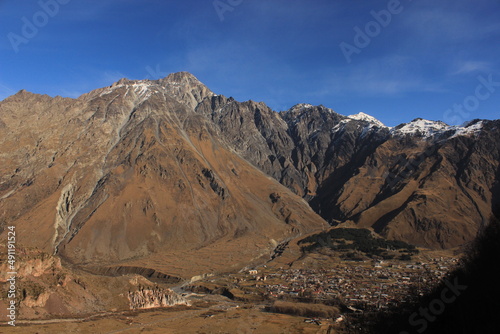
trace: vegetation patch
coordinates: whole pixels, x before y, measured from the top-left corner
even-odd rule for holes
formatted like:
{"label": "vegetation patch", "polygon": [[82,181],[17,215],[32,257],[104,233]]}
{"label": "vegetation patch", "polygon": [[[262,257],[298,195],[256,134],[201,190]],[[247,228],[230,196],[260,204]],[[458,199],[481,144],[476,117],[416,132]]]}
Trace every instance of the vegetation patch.
{"label": "vegetation patch", "polygon": [[273,305],[267,308],[267,311],[277,313],[306,317],[333,318],[339,316],[339,310],[338,308],[321,304],[315,304],[299,303],[280,301],[276,301]]}
{"label": "vegetation patch", "polygon": [[305,254],[323,248],[328,248],[337,251],[346,252],[342,257],[348,260],[360,261],[360,253],[369,257],[378,256],[387,259],[395,258],[394,251],[405,252],[399,259],[406,260],[411,259],[411,255],[419,252],[414,245],[409,244],[403,241],[395,240],[389,240],[382,238],[374,237],[369,229],[343,228],[334,229],[307,237],[299,241],[299,245],[302,245],[301,249]]}

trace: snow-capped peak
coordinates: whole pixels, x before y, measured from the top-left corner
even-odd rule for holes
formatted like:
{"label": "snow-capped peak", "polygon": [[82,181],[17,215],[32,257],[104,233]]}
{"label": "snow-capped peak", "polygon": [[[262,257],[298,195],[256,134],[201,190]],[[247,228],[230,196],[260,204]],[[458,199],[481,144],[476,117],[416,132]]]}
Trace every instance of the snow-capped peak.
{"label": "snow-capped peak", "polygon": [[477,134],[482,131],[483,125],[483,121],[481,120],[474,120],[466,122],[461,126],[457,127],[453,127],[457,130],[456,131],[455,133],[451,138],[459,136],[464,136],[472,134],[476,135]]}
{"label": "snow-capped peak", "polygon": [[292,110],[296,110],[301,111],[313,108],[313,105],[306,103],[300,103],[295,105],[290,109]]}
{"label": "snow-capped peak", "polygon": [[351,119],[365,121],[373,124],[380,127],[385,127],[385,125],[377,119],[374,117],[365,113],[361,112],[360,112],[357,114],[346,116]]}
{"label": "snow-capped peak", "polygon": [[417,118],[408,123],[402,124],[392,129],[392,134],[413,134],[420,135],[425,137],[429,137],[439,133],[442,133],[446,131],[455,129],[455,127],[450,126],[445,123],[441,121],[437,121],[427,120],[421,118]]}

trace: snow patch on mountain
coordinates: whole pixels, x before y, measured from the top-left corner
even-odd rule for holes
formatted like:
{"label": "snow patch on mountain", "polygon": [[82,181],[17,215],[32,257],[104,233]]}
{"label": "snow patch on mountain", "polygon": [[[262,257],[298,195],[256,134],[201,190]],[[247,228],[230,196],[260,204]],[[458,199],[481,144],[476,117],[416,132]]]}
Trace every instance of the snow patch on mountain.
{"label": "snow patch on mountain", "polygon": [[99,97],[101,97],[113,93],[118,89],[123,88],[127,89],[124,96],[125,97],[129,96],[129,92],[133,92],[140,102],[141,102],[151,97],[155,92],[155,86],[157,86],[155,83],[149,80],[129,80],[124,78],[116,82],[110,86],[105,88],[100,92]]}
{"label": "snow patch on mountain", "polygon": [[427,138],[430,137],[443,134],[447,132],[454,135],[448,138],[453,138],[459,136],[465,136],[479,133],[482,129],[483,125],[483,121],[477,120],[465,123],[461,126],[451,126],[441,121],[434,121],[418,118],[410,122],[399,125],[391,130],[391,134],[396,136],[401,135],[414,135]]}
{"label": "snow patch on mountain", "polygon": [[357,114],[347,116],[348,118],[356,120],[365,121],[373,124],[379,127],[385,127],[385,125],[373,116],[366,114],[362,112],[360,112]]}
{"label": "snow patch on mountain", "polygon": [[405,135],[407,134],[428,137],[448,131],[454,128],[441,121],[434,121],[417,118],[410,122],[399,125],[391,130],[392,135]]}
{"label": "snow patch on mountain", "polygon": [[483,121],[478,121],[474,123],[470,122],[464,123],[465,126],[456,127],[456,131],[454,135],[451,138],[459,136],[474,135],[475,135],[482,131],[483,125]]}
{"label": "snow patch on mountain", "polygon": [[347,123],[351,121],[351,119],[347,118],[345,119],[343,119],[338,123],[331,129],[332,133],[338,132],[344,130]]}
{"label": "snow patch on mountain", "polygon": [[298,104],[292,107],[292,109],[298,110],[301,111],[308,109],[313,108],[313,105],[305,103],[302,103]]}
{"label": "snow patch on mountain", "polygon": [[150,89],[151,85],[152,84],[142,82],[139,82],[132,84],[132,86],[136,94],[140,97],[145,99],[150,97],[152,94]]}

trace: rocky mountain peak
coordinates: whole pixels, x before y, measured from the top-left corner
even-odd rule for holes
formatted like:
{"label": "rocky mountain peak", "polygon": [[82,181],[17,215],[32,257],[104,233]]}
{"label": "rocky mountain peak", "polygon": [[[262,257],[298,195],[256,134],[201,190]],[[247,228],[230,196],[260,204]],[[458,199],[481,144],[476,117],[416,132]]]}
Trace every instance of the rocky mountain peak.
{"label": "rocky mountain peak", "polygon": [[426,120],[421,118],[416,118],[410,122],[401,124],[391,129],[391,134],[396,137],[399,137],[408,135],[420,138],[428,138],[432,137],[441,138],[453,138],[459,136],[467,136],[472,134],[476,134],[482,131],[484,120],[477,119],[463,124],[462,126],[451,126],[441,121]]}
{"label": "rocky mountain peak", "polygon": [[131,80],[130,80],[126,78],[121,78],[121,79],[111,85],[111,87],[123,86],[124,85],[131,84],[135,81]]}
{"label": "rocky mountain peak", "polygon": [[295,111],[299,110],[301,111],[313,108],[314,106],[310,104],[306,103],[300,103],[291,107],[290,110]]}
{"label": "rocky mountain peak", "polygon": [[408,135],[406,134],[414,135],[422,137],[430,137],[437,134],[441,134],[453,128],[445,123],[441,121],[437,121],[427,120],[420,118],[416,118],[410,122],[401,124],[397,126],[392,130],[392,134],[397,136],[400,135]]}
{"label": "rocky mountain peak", "polygon": [[21,89],[15,94],[7,98],[7,99],[12,98],[28,98],[36,96],[43,97],[41,96],[46,96],[48,95],[43,95],[30,92],[24,89]]}
{"label": "rocky mountain peak", "polygon": [[[132,80],[125,78],[119,80],[108,87],[97,89],[87,94],[81,96],[86,97],[95,98],[95,96],[101,97],[113,92],[117,89],[125,88],[129,91],[132,90],[136,96],[140,97],[142,101],[150,97],[156,92],[161,92],[166,94],[178,102],[188,107],[189,109],[194,110],[199,103],[204,99],[215,95],[211,90],[198,80],[195,76],[188,72],[173,73],[162,79],[156,80]],[[128,95],[125,91],[118,94]]]}
{"label": "rocky mountain peak", "polygon": [[167,82],[173,84],[188,84],[203,85],[194,75],[190,73],[185,71],[181,71],[181,72],[172,73],[163,79],[159,79],[162,81]]}
{"label": "rocky mountain peak", "polygon": [[198,104],[206,98],[211,97],[215,95],[210,89],[198,80],[195,76],[188,72],[176,72],[178,73],[173,73],[164,78],[157,81],[161,86],[165,87],[170,94],[180,103],[187,105],[192,110],[194,110]]}
{"label": "rocky mountain peak", "polygon": [[296,124],[304,120],[309,119],[314,119],[316,118],[324,120],[334,118],[339,120],[345,118],[345,117],[322,105],[314,106],[310,104],[302,103],[295,105],[288,110],[280,113],[280,114],[285,121],[291,124]]}
{"label": "rocky mountain peak", "polygon": [[[34,101],[39,102],[48,102],[53,100],[58,102],[62,99],[70,99],[68,98],[61,98],[59,95],[53,98],[48,95],[44,94],[39,94],[30,92],[24,89],[22,89],[15,94],[8,97],[1,101],[5,103],[14,103],[18,102],[25,103],[29,103]],[[26,111],[16,110],[16,114],[17,113]]]}

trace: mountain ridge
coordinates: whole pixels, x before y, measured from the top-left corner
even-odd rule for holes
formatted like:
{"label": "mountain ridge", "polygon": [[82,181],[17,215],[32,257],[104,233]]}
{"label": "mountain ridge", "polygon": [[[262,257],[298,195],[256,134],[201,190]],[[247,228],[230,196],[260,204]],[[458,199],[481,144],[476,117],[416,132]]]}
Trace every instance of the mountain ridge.
{"label": "mountain ridge", "polygon": [[[57,243],[70,238],[64,220],[85,219],[107,201],[107,191],[98,190],[100,182],[108,185],[111,167],[106,167],[113,156],[117,165],[144,157],[146,142],[154,148],[148,159],[157,159],[157,154],[167,149],[165,158],[170,160],[174,152],[164,144],[167,137],[174,145],[182,145],[205,166],[187,179],[203,178],[208,182],[207,186],[220,195],[226,188],[216,169],[210,167],[206,155],[217,158],[202,145],[202,141],[212,142],[212,149],[224,147],[227,160],[234,153],[306,200],[315,211],[331,224],[353,222],[362,227],[371,227],[385,237],[401,239],[421,246],[445,248],[454,247],[472,239],[479,227],[491,213],[491,206],[497,205],[498,197],[494,191],[498,187],[499,151],[497,142],[499,121],[477,120],[460,127],[419,119],[393,127],[387,127],[369,115],[363,114],[345,116],[323,106],[298,104],[286,111],[275,112],[262,102],[241,102],[214,93],[191,74],[179,71],[159,80],[134,80],[122,79],[110,86],[94,90],[75,99],[39,95],[22,91],[0,102],[0,127],[7,133],[18,125],[24,127],[56,109],[68,119],[80,133],[74,142],[72,130],[65,129],[65,119],[55,119],[52,125],[60,128],[60,133],[47,136],[38,128],[29,129],[30,136],[40,138],[31,142],[32,152],[13,150],[13,157],[29,156],[25,162],[31,169],[42,162],[55,172],[49,177],[57,179],[57,174],[72,169],[71,176],[77,184],[84,174],[93,179],[83,192],[81,185],[63,190],[64,181],[52,182],[51,189],[62,189],[58,201],[70,200],[66,209],[59,205],[55,225],[62,229],[53,236]],[[7,201],[15,192],[36,179],[33,174],[20,168],[20,172],[5,171],[4,175],[12,175],[11,179],[3,178],[0,196]],[[73,216],[76,200],[80,195],[95,202],[84,216]],[[53,141],[58,135],[59,143],[43,154],[38,154],[46,140]],[[26,125],[6,114],[10,104],[19,113],[18,117],[26,117]],[[83,148],[95,138],[93,154],[102,155],[99,161]],[[61,148],[69,154],[64,169],[59,162]],[[160,164],[152,169],[166,176],[169,169]],[[120,185],[124,180],[119,170],[113,182]],[[79,174],[91,165],[95,172]],[[72,147],[85,143],[79,151],[74,153]],[[182,174],[184,169],[177,162],[173,165]],[[26,107],[31,114],[22,113]],[[15,147],[7,140],[6,146]],[[146,163],[142,168],[153,168]],[[109,168],[105,172],[99,166]]]}
{"label": "mountain ridge", "polygon": [[[200,94],[195,97],[196,103],[200,103],[204,98],[218,95],[213,92],[190,72],[182,71],[169,74],[167,77],[154,80],[150,79],[137,80],[125,78],[120,79],[109,86],[95,89],[76,98],[56,96],[52,97],[46,94],[41,94],[30,92],[24,89],[19,90],[18,92],[5,98],[5,100],[20,94],[24,94],[54,98],[58,98],[75,100],[95,92],[108,89],[122,87],[126,85],[143,85],[143,87],[157,85],[162,86],[167,89],[177,86],[183,86],[188,89],[194,90],[197,88],[203,91],[203,94]],[[441,121],[428,120],[418,117],[410,121],[393,126],[385,126],[381,121],[374,117],[363,112],[350,115],[344,115],[336,113],[335,111],[322,105],[315,106],[308,103],[298,103],[286,110],[282,111],[274,111],[280,114],[291,112],[297,109],[306,110],[312,108],[318,108],[322,107],[345,118],[360,121],[364,121],[376,124],[380,127],[391,129],[399,129],[407,125],[421,121],[427,123],[426,125],[433,126],[430,124],[439,124],[444,128],[457,130],[469,127],[473,123],[480,121],[492,121],[487,119],[473,119],[465,122],[461,125],[449,125]],[[183,95],[189,94],[189,92],[183,91],[174,92],[170,89],[170,93],[182,100]],[[255,101],[251,99],[240,103],[248,102],[263,103]],[[184,101],[184,103],[188,103],[191,107],[191,103]]]}

